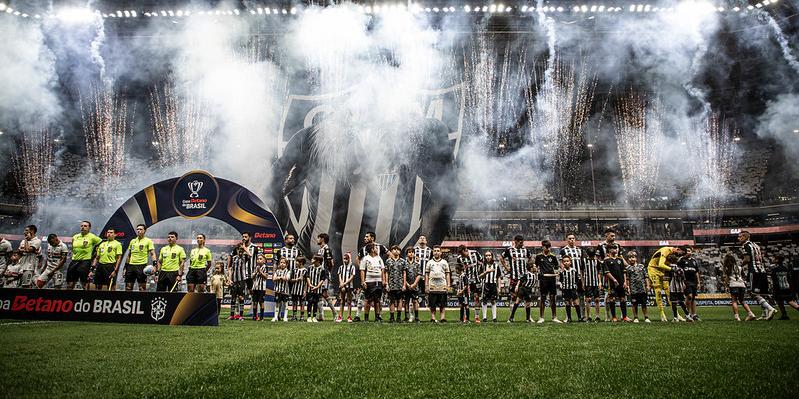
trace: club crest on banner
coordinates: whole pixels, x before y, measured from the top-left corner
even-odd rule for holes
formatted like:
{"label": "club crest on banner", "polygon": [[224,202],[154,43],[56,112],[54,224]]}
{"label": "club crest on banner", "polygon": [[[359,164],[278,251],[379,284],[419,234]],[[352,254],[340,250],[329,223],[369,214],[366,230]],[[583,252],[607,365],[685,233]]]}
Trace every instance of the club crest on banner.
{"label": "club crest on banner", "polygon": [[151,310],[150,315],[153,320],[158,321],[162,319],[166,313],[166,309],[167,303],[165,299],[160,297],[156,297],[151,302]]}

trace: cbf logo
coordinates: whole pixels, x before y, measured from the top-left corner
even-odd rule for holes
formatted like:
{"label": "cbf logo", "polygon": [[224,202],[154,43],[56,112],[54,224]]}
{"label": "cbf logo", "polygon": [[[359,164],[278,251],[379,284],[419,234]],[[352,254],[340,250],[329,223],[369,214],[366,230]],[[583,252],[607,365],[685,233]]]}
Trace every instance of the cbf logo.
{"label": "cbf logo", "polygon": [[151,318],[155,321],[159,321],[165,316],[167,307],[167,303],[165,299],[161,297],[156,297],[158,298],[153,299],[151,303],[151,314],[150,312]]}
{"label": "cbf logo", "polygon": [[173,205],[177,213],[186,218],[192,219],[205,216],[212,211],[217,202],[219,193],[219,188],[215,178],[210,173],[203,171],[192,171],[181,177],[177,181],[173,190]]}
{"label": "cbf logo", "polygon": [[194,180],[190,182],[189,181],[188,186],[189,190],[191,191],[190,198],[198,198],[200,189],[203,187],[204,183],[200,181],[196,180]]}

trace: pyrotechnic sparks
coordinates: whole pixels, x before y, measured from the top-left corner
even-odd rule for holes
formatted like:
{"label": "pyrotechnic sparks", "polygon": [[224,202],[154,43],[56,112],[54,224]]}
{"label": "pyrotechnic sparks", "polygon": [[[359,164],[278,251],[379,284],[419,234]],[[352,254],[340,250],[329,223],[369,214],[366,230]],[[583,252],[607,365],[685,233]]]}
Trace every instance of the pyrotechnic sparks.
{"label": "pyrotechnic sparks", "polygon": [[584,131],[592,110],[597,84],[597,75],[590,69],[588,60],[582,59],[579,75],[576,71],[575,65],[562,62],[556,55],[547,64],[543,79],[535,97],[532,137],[534,142],[542,146],[548,164],[556,171],[562,200],[573,198],[578,194],[574,190],[581,190],[579,185],[581,160],[584,150]]}
{"label": "pyrotechnic sparks", "polygon": [[49,191],[50,181],[54,159],[55,149],[53,145],[53,134],[49,129],[44,128],[33,132],[24,132],[14,140],[16,147],[12,157],[13,174],[18,191],[27,205],[35,206],[38,198]]}
{"label": "pyrotechnic sparks", "polygon": [[729,191],[733,162],[733,138],[737,133],[728,122],[724,121],[718,113],[710,113],[706,119],[698,119],[694,121],[693,131],[685,139],[689,154],[700,168],[692,173],[694,193],[693,197],[698,199],[706,211],[706,219],[713,221],[718,220],[721,205],[726,201]]}
{"label": "pyrotechnic sparks", "polygon": [[194,96],[186,93],[176,94],[175,84],[171,79],[160,87],[154,86],[150,93],[150,111],[153,128],[153,143],[157,152],[159,165],[165,168],[197,162],[204,162],[210,154],[210,141],[211,131],[208,108]]}
{"label": "pyrotechnic sparks", "polygon": [[613,118],[619,161],[621,167],[624,189],[627,200],[635,203],[651,198],[657,186],[660,166],[660,157],[652,153],[652,148],[660,148],[664,139],[660,108],[657,101],[649,99],[647,95],[633,90],[629,90],[619,98],[614,108]]}
{"label": "pyrotechnic sparks", "polygon": [[132,131],[134,110],[128,111],[128,101],[111,87],[100,88],[93,85],[89,88],[88,96],[80,95],[79,100],[82,119],[83,132],[85,136],[87,155],[91,162],[94,173],[98,176],[100,187],[107,189],[112,188],[118,184],[125,168],[125,151],[127,135]]}

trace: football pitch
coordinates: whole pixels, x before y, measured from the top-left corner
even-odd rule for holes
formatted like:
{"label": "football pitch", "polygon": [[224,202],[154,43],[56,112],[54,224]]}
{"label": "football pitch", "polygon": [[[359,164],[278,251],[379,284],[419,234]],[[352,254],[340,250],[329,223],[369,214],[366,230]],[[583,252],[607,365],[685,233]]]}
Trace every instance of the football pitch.
{"label": "football pitch", "polygon": [[[165,397],[175,396],[230,397],[482,397],[716,397],[793,397],[799,389],[799,313],[791,309],[791,321],[732,322],[730,308],[700,308],[702,323],[611,323],[530,325],[523,322],[523,308],[515,324],[506,324],[508,309],[501,309],[497,323],[463,325],[455,322],[457,311],[448,312],[449,324],[334,323],[329,320],[321,323],[220,320],[219,328],[0,320],[0,343],[5,350],[0,365],[4,397]],[[420,313],[422,320],[429,320],[426,312]]]}

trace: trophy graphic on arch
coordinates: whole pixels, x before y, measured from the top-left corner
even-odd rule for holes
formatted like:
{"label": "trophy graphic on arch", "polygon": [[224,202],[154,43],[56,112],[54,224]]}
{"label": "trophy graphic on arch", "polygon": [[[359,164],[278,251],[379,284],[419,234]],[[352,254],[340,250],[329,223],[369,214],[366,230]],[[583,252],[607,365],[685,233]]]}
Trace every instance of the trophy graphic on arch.
{"label": "trophy graphic on arch", "polygon": [[199,192],[203,185],[203,182],[197,180],[193,180],[187,184],[190,191],[191,191],[190,198],[195,198],[199,197]]}

